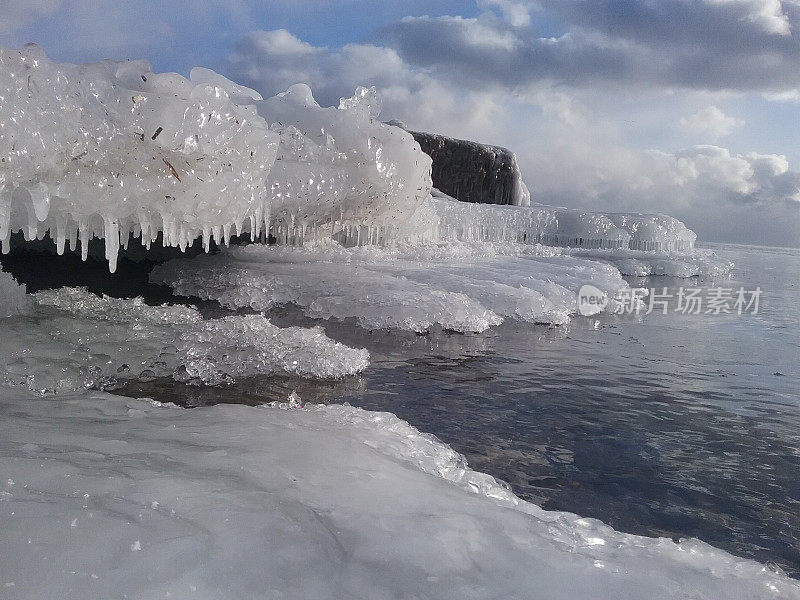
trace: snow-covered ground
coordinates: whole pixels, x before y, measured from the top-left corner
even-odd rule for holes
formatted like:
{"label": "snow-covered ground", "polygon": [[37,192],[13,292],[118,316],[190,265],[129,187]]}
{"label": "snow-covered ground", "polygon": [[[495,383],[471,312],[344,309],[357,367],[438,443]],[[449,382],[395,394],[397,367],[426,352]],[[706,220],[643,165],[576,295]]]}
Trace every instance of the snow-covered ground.
{"label": "snow-covered ground", "polygon": [[225,405],[188,410],[94,392],[44,398],[4,389],[0,394],[0,589],[3,598],[210,598],[394,599],[399,598],[602,598],[787,599],[800,597],[800,585],[751,561],[736,558],[700,542],[645,538],[616,532],[602,523],[567,513],[547,512],[521,501],[488,476],[471,471],[457,453],[388,413],[373,413],[346,406],[256,407]]}

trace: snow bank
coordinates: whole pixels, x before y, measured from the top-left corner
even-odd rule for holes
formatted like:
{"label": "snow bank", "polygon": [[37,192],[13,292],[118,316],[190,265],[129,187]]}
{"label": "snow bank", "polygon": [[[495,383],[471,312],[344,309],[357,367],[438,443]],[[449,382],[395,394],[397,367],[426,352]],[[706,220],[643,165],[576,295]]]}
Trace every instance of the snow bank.
{"label": "snow bank", "polygon": [[300,306],[308,316],[317,318],[355,319],[364,328],[397,328],[421,332],[435,325],[452,331],[479,332],[510,318],[536,323],[565,324],[577,309],[577,292],[583,284],[590,283],[612,295],[628,286],[615,268],[606,264],[558,254],[556,250],[536,245],[471,243],[453,242],[447,245],[425,245],[345,248],[337,244],[308,245],[304,248],[253,246],[232,248],[213,256],[201,256],[191,260],[177,259],[159,266],[150,275],[151,282],[169,284],[177,294],[215,300],[229,308],[248,307],[261,311],[289,303]]}
{"label": "snow bank", "polygon": [[94,387],[113,387],[116,379],[169,377],[189,383],[224,384],[235,378],[278,371],[302,376],[339,377],[359,372],[368,365],[368,351],[349,348],[327,338],[321,328],[277,328],[261,315],[231,316],[220,319],[204,319],[196,309],[182,306],[148,306],[140,299],[116,299],[98,296],[76,287],[33,293],[35,305],[28,315],[3,319],[0,340],[0,383],[26,388],[39,393],[66,392]]}
{"label": "snow bank", "polygon": [[749,560],[737,558],[693,539],[679,543],[619,533],[597,521],[562,512],[547,512],[517,499],[493,478],[471,471],[458,454],[391,415],[342,406],[319,406],[307,410],[225,405],[187,410],[93,392],[46,400],[0,390],[0,515],[2,522],[0,578],[4,598],[214,598],[483,598],[534,599],[621,598],[791,599],[800,596],[800,585]]}

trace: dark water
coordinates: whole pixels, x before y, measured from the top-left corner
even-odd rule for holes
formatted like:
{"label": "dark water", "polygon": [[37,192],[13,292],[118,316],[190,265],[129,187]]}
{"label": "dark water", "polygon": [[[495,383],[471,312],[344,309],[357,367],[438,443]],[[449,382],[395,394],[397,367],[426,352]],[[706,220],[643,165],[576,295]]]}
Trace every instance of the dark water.
{"label": "dark water", "polygon": [[[325,383],[284,378],[257,378],[226,388],[193,388],[169,382],[132,383],[116,393],[149,396],[193,406],[223,401],[255,403],[283,398],[295,388],[305,401],[346,402],[370,409],[390,411],[438,437],[466,455],[472,467],[506,480],[518,495],[550,509],[565,510],[600,519],[619,530],[640,534],[699,538],[735,554],[777,564],[792,576],[800,577],[800,251],[726,246],[715,249],[737,263],[731,279],[720,282],[658,278],[631,282],[646,287],[715,286],[763,289],[759,315],[710,315],[652,314],[639,319],[609,315],[598,319],[577,319],[566,329],[507,323],[480,336],[436,332],[426,335],[362,331],[348,323],[326,323],[327,334],[346,343],[370,348],[373,365],[360,377]],[[304,323],[304,319],[288,310],[273,316],[277,324]],[[154,301],[163,301],[161,290],[147,288]]]}

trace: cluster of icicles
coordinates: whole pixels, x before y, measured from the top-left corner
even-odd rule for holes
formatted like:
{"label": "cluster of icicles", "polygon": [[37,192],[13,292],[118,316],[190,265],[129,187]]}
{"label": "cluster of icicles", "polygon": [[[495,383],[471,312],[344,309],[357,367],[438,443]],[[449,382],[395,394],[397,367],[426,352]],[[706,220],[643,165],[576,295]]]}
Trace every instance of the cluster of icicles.
{"label": "cluster of icicles", "polygon": [[37,46],[30,45],[20,50],[0,50],[0,243],[7,253],[12,232],[21,231],[26,239],[53,237],[59,254],[80,244],[85,259],[91,238],[103,238],[110,267],[113,272],[119,251],[134,236],[147,248],[161,236],[163,245],[185,248],[199,238],[207,250],[212,242],[227,244],[232,236],[249,232],[252,240],[270,232],[294,241],[312,231],[330,237],[346,222],[376,227],[389,220],[407,218],[430,191],[430,160],[406,131],[375,121],[378,107],[374,91],[361,88],[337,107],[322,108],[315,102],[307,86],[297,86],[268,100],[205,69],[194,69],[189,79],[173,73],[154,74],[144,61],[113,62],[79,65],[51,62]]}

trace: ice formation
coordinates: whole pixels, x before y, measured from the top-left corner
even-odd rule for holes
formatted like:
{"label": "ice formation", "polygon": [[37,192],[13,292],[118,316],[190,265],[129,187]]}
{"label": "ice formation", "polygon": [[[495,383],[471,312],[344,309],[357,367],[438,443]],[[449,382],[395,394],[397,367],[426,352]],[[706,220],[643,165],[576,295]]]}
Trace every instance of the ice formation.
{"label": "ice formation", "polygon": [[23,314],[28,311],[30,304],[30,300],[26,295],[26,287],[17,283],[13,276],[7,273],[0,271],[0,318]]}
{"label": "ice formation", "polygon": [[332,237],[338,234],[363,236],[362,243],[377,243],[383,226],[409,218],[429,193],[431,161],[407,131],[375,121],[381,106],[374,89],[358,88],[352,98],[341,100],[339,107],[319,107],[307,85],[294,85],[284,93],[257,103],[259,113],[281,137],[278,154],[268,179],[272,202],[265,208],[264,221],[278,241],[296,243],[320,237]]}
{"label": "ice formation", "polygon": [[248,307],[261,311],[285,304],[301,306],[307,315],[316,318],[356,319],[364,328],[396,328],[422,332],[435,325],[446,329],[464,332],[481,332],[509,317],[535,323],[564,324],[577,309],[576,293],[588,281],[611,295],[628,286],[615,268],[600,262],[559,255],[558,250],[536,245],[482,244],[455,242],[447,245],[375,246],[345,248],[337,244],[320,244],[299,248],[254,245],[229,249],[214,256],[200,256],[191,260],[178,259],[161,265],[150,274],[151,282],[169,284],[177,294],[215,300],[230,308]]}
{"label": "ice formation", "polygon": [[28,239],[50,232],[62,253],[67,239],[72,249],[79,238],[85,254],[90,237],[104,237],[107,257],[113,271],[120,244],[126,245],[131,232],[148,244],[162,231],[165,244],[184,247],[199,235],[221,239],[231,226],[241,228],[241,222],[253,209],[253,203],[266,197],[265,179],[277,153],[278,136],[270,131],[253,107],[234,104],[222,88],[193,84],[175,73],[155,74],[144,61],[113,62],[79,65],[52,62],[33,44],[21,50],[0,50],[0,95],[4,96],[0,132],[0,240],[7,251],[10,233],[21,229]]}
{"label": "ice formation", "polygon": [[623,249],[661,253],[687,253],[694,250],[696,235],[677,219],[664,215],[652,215],[621,213],[598,213],[541,205],[533,205],[529,207],[501,206],[459,202],[435,189],[432,194],[409,221],[398,225],[394,236],[399,238],[431,240],[444,242],[456,240],[461,241],[513,242],[575,248],[613,250]]}
{"label": "ice formation", "polygon": [[[107,298],[70,287],[28,295],[9,275],[0,272],[0,520],[0,590],[13,597],[273,597],[668,598],[797,598],[798,584],[751,561],[739,559],[696,541],[673,542],[618,533],[596,521],[543,510],[521,501],[495,479],[472,471],[458,454],[391,415],[342,406],[313,408],[220,406],[189,411],[85,391],[86,387],[113,388],[115,378],[169,376],[187,383],[222,384],[235,378],[277,372],[335,378],[365,369],[369,354],[329,340],[320,328],[276,328],[262,314],[208,319],[192,308]],[[200,237],[206,247],[240,233],[277,240],[282,246],[257,245],[163,265],[151,275],[177,292],[259,310],[293,302],[314,318],[354,319],[367,328],[483,330],[507,318],[561,324],[575,311],[577,289],[588,282],[609,293],[627,287],[619,273],[695,275],[717,267],[694,249],[695,235],[677,220],[662,216],[600,214],[546,207],[497,207],[460,204],[430,192],[430,161],[406,131],[376,122],[378,103],[373,91],[362,88],[335,108],[321,108],[304,85],[267,99],[206,69],[193,69],[189,80],[175,74],[156,74],[142,61],[73,65],[51,62],[36,46],[0,51],[0,242],[7,251],[11,232],[22,231],[28,239],[50,234],[60,252],[102,236],[111,269],[130,236],[184,248]]]}
{"label": "ice formation", "polygon": [[320,328],[278,328],[260,315],[230,316],[219,319],[204,319],[196,309],[182,306],[149,306],[140,299],[116,299],[98,296],[76,287],[33,293],[35,305],[28,315],[5,318],[0,321],[0,383],[29,389],[38,393],[67,392],[94,387],[109,388],[119,379],[169,377],[188,383],[223,384],[239,377],[277,372],[328,378],[354,374],[367,367],[368,351],[350,348],[329,339]]}
{"label": "ice formation", "polygon": [[307,87],[296,86],[274,98],[260,101],[257,94],[205,69],[194,69],[191,81],[173,73],[154,74],[145,61],[112,62],[81,65],[51,62],[36,45],[0,52],[0,95],[3,99],[0,139],[0,242],[7,251],[11,232],[21,230],[28,239],[51,233],[60,252],[80,241],[85,255],[91,237],[104,237],[110,267],[113,272],[119,248],[126,245],[131,234],[149,246],[161,231],[164,245],[185,247],[201,236],[205,247],[247,230],[256,237],[265,224],[288,241],[323,232],[330,236],[354,222],[374,228],[385,221],[408,216],[427,195],[430,187],[430,161],[409,133],[373,120],[377,106],[373,91],[361,88],[337,108],[319,108]]}
{"label": "ice formation", "polygon": [[460,455],[391,415],[342,406],[298,408],[225,405],[187,410],[93,392],[58,398],[39,398],[13,392],[0,394],[0,518],[4,526],[0,542],[0,587],[4,598],[210,598],[390,598],[555,599],[602,598],[788,600],[800,597],[800,584],[751,561],[737,558],[697,541],[648,538],[619,533],[597,521],[562,512],[548,512],[518,499],[492,478],[470,470]]}

